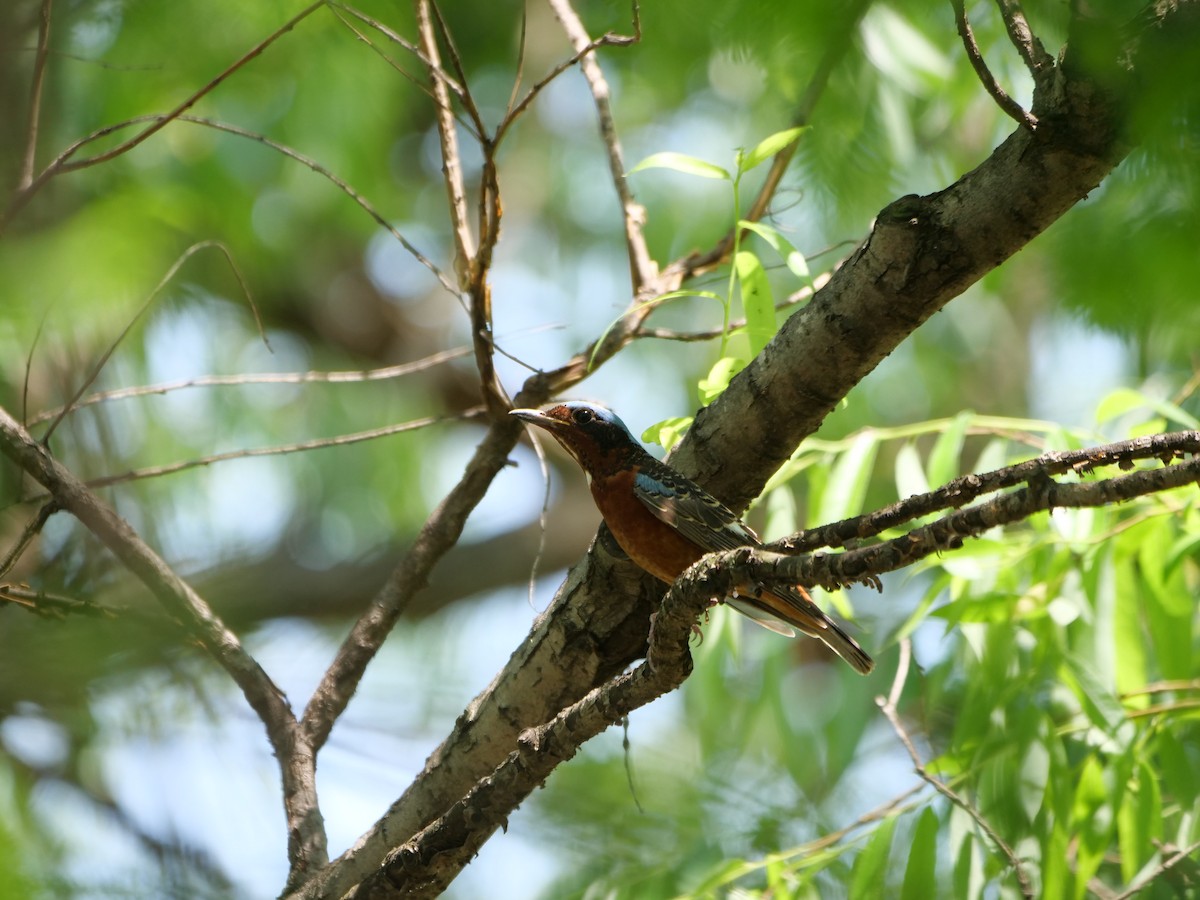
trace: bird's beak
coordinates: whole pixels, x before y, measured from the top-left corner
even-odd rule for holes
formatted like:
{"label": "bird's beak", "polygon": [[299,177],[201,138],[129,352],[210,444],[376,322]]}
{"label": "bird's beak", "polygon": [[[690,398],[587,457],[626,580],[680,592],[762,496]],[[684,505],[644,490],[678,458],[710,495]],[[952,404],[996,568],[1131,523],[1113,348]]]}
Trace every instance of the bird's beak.
{"label": "bird's beak", "polygon": [[527,422],[547,430],[553,431],[559,428],[563,423],[540,410],[529,408],[516,408],[509,411],[509,415],[515,416]]}

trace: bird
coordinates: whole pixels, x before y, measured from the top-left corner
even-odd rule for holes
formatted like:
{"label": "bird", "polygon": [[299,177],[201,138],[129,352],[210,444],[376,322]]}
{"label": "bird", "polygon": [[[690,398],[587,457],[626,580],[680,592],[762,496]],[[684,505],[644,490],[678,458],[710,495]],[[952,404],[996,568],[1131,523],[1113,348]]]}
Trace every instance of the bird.
{"label": "bird", "polygon": [[[595,504],[620,547],[639,567],[669,585],[691,565],[707,553],[764,546],[753,530],[727,507],[681,473],[651,455],[616,414],[601,405],[569,400],[546,409],[515,408],[509,414],[550,433],[584,470]],[[741,586],[724,602],[766,628],[791,638],[797,631],[819,639],[861,674],[870,674],[875,664],[864,649],[814,603],[802,586],[771,586],[754,583]]]}

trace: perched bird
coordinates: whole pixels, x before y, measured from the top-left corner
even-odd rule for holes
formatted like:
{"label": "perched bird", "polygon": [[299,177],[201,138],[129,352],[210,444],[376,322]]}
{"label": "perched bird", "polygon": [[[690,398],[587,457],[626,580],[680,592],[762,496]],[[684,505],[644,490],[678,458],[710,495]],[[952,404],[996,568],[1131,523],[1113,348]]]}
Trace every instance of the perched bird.
{"label": "perched bird", "polygon": [[[584,469],[596,504],[619,545],[638,566],[669,585],[705,553],[763,546],[755,533],[730,510],[689,479],[649,454],[615,413],[602,407],[572,400],[544,410],[514,409],[509,413],[549,432]],[[803,587],[748,584],[725,602],[765,627],[790,637],[797,631],[820,639],[859,672],[867,675],[874,667],[873,660],[840,626],[817,607]]]}

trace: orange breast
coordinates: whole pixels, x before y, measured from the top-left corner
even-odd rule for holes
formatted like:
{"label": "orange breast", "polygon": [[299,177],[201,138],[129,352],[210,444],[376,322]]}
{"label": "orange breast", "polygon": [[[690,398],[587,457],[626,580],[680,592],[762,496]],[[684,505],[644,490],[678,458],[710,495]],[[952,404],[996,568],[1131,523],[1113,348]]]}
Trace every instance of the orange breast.
{"label": "orange breast", "polygon": [[620,546],[637,565],[664,582],[671,583],[689,566],[703,555],[702,550],[671,527],[657,518],[633,493],[633,472],[622,472],[605,479],[593,479],[591,487],[593,497],[606,523]]}

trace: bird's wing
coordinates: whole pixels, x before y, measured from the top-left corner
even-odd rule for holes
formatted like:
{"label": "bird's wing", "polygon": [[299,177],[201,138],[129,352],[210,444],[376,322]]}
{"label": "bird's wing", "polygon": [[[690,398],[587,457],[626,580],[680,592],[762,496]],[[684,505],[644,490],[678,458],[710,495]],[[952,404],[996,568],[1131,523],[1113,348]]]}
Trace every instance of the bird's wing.
{"label": "bird's wing", "polygon": [[707,552],[732,550],[747,546],[760,546],[758,536],[730,510],[698,486],[664,464],[652,459],[643,465],[634,480],[634,492],[638,499],[659,519]]}

